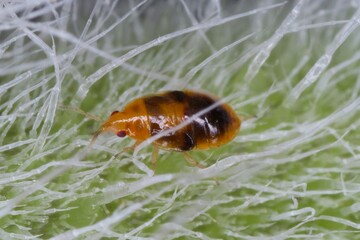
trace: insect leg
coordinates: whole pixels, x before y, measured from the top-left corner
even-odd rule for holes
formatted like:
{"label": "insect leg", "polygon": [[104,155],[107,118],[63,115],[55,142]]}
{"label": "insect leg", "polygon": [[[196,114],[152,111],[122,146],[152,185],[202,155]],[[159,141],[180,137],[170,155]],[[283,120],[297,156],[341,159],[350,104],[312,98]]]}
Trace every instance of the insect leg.
{"label": "insect leg", "polygon": [[128,147],[126,147],[120,152],[118,154],[125,152],[128,152],[133,150],[142,142],[140,141],[136,141],[132,146]]}
{"label": "insect leg", "polygon": [[[190,157],[190,156],[187,152],[183,152],[184,157],[188,163],[192,165],[202,169],[206,168],[205,166],[199,163]],[[213,178],[217,186],[218,184],[219,186],[219,182],[217,178],[215,178],[217,177]]]}
{"label": "insect leg", "polygon": [[119,152],[115,154],[114,158],[116,158],[120,156],[120,154],[125,153],[123,152],[128,152],[134,150],[134,148],[140,144],[142,142],[140,141],[136,141],[132,146],[128,147],[126,147]]}
{"label": "insect leg", "polygon": [[205,166],[199,163],[193,159],[191,157],[187,152],[183,152],[184,157],[185,159],[190,165],[195,166],[202,169],[206,168]]}
{"label": "insect leg", "polygon": [[156,164],[158,156],[159,148],[155,146],[153,146],[152,157],[152,169],[155,175]]}

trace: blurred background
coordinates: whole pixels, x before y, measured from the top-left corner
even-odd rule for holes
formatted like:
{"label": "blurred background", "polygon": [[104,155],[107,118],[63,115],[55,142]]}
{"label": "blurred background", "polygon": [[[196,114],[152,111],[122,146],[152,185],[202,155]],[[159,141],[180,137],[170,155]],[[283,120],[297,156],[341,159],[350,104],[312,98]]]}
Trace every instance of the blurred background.
{"label": "blurred background", "polygon": [[[360,115],[360,44],[360,2],[356,0],[332,1],[286,1],[154,0],[88,1],[58,0],[15,1],[1,1],[0,15],[0,239],[306,239],[357,239],[360,227],[360,139],[359,135]],[[190,152],[192,157],[209,168],[202,170],[188,166],[181,153],[160,151],[156,175],[151,177],[151,145],[114,157],[124,148],[133,144],[133,140],[105,134],[100,136],[92,148],[88,148],[92,135],[112,111],[121,109],[131,100],[147,94],[170,89],[192,89],[205,91],[218,96],[231,105],[239,115],[246,118],[238,135],[231,143],[216,149]]]}

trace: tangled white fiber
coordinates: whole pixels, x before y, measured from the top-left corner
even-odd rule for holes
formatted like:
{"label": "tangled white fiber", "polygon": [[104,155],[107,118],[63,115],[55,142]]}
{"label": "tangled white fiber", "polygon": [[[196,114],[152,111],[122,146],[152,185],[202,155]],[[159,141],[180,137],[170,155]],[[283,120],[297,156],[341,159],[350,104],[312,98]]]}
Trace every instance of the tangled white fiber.
{"label": "tangled white fiber", "polygon": [[[290,239],[360,239],[360,0],[285,1],[267,0],[245,1],[193,0],[77,0],[3,0],[0,6],[0,239]],[[231,143],[211,150],[190,152],[192,157],[208,167],[203,169],[188,166],[181,153],[160,151],[156,175],[151,175],[151,141],[146,141],[133,152],[116,154],[133,143],[131,139],[102,134],[92,148],[88,148],[92,135],[113,110],[121,110],[131,99],[168,89],[185,88],[207,91],[222,98],[232,106],[238,114],[247,117],[238,135]]]}

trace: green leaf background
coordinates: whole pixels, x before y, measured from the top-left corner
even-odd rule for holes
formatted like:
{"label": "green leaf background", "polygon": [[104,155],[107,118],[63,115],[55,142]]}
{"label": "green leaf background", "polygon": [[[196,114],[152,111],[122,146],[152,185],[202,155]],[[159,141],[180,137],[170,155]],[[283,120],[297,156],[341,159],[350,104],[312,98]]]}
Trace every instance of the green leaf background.
{"label": "green leaf background", "polygon": [[[0,239],[308,239],[359,239],[360,210],[360,133],[360,82],[359,77],[360,55],[360,3],[356,1],[238,1],[232,0],[126,1],[41,0],[37,1],[2,1],[0,13]],[[202,170],[188,166],[182,155],[175,152],[160,151],[156,176],[150,176],[138,166],[151,167],[151,143],[136,152],[115,155],[134,141],[106,134],[100,136],[92,148],[87,148],[91,138],[102,122],[90,116],[106,119],[112,111],[122,109],[130,100],[159,91],[185,88],[206,91],[222,98],[232,106],[238,114],[246,118],[238,135],[231,143],[216,149],[190,152],[192,157],[209,168]]]}

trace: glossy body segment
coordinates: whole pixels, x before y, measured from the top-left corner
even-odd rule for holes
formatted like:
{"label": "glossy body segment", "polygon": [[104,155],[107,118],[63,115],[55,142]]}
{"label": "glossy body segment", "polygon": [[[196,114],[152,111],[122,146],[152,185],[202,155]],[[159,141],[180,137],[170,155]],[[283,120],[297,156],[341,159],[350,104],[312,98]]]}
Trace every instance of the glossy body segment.
{"label": "glossy body segment", "polygon": [[[217,103],[218,99],[203,93],[187,90],[183,91],[172,91],[151,95],[136,99],[125,106],[123,112],[115,112],[103,125],[100,131],[111,131],[116,134],[120,131],[125,131],[127,135],[133,138],[139,142],[143,141],[164,131],[172,128],[180,124],[197,113]],[[217,147],[226,143],[233,139],[236,135],[240,127],[241,122],[239,118],[229,105],[222,103],[197,118],[184,127],[178,130],[156,140],[154,144],[163,149],[179,151],[188,151],[194,149],[207,149],[213,147]]]}
{"label": "glossy body segment", "polygon": [[[204,114],[196,118],[183,128],[170,135],[158,139],[155,143],[161,147],[179,151],[188,151],[194,149],[205,149],[222,145],[233,139],[240,127],[240,120],[234,111],[226,104],[220,104]],[[151,131],[152,136],[162,131],[178,125],[199,112],[214,105],[218,100],[206,94],[190,91],[171,91],[158,95],[151,96],[143,98],[150,119]]]}

